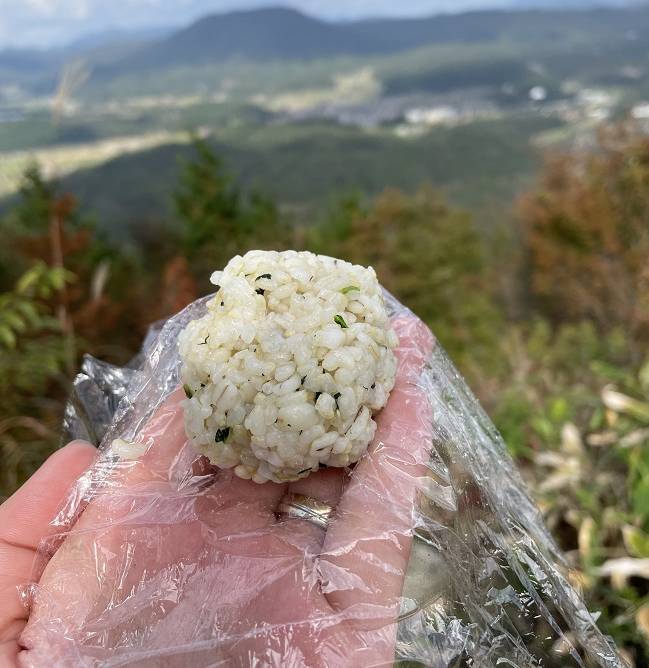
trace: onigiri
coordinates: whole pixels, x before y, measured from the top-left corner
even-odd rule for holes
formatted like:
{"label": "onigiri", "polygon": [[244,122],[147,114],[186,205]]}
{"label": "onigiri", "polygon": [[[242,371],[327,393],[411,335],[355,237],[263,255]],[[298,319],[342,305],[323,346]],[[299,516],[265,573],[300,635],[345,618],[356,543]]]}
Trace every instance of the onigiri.
{"label": "onigiri", "polygon": [[304,477],[324,466],[343,467],[353,464],[364,454],[376,431],[373,415],[385,406],[395,381],[397,336],[391,327],[379,282],[373,269],[309,252],[252,251],[232,259],[222,271],[215,271],[210,280],[216,287],[215,296],[208,302],[206,315],[189,323],[179,338],[185,398],[183,405],[186,433],[192,444],[219,468],[234,468],[235,475],[260,483],[293,481]]}

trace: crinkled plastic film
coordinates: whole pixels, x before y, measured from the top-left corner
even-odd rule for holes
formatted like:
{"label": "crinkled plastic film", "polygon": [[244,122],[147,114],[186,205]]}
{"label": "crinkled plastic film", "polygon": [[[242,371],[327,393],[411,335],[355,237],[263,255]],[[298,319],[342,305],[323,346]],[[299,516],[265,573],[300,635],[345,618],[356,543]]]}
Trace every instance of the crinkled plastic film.
{"label": "crinkled plastic film", "polygon": [[[138,367],[118,369],[87,358],[65,415],[68,436],[92,439],[101,447],[97,463],[77,482],[55,520],[56,535],[41,546],[32,585],[23,592],[31,611],[21,661],[28,666],[346,666],[404,665],[446,666],[624,666],[612,643],[600,632],[579,594],[570,586],[568,568],[527,493],[501,438],[442,349],[412,313],[386,294],[400,342],[398,383],[381,417],[374,445],[353,470],[344,471],[342,493],[326,530],[305,521],[276,514],[278,502],[289,489],[271,482],[259,486],[209,466],[183,440],[177,338],[186,323],[204,313],[206,299],[198,301],[154,330],[145,343]],[[126,455],[111,446],[116,438],[143,445]]]}

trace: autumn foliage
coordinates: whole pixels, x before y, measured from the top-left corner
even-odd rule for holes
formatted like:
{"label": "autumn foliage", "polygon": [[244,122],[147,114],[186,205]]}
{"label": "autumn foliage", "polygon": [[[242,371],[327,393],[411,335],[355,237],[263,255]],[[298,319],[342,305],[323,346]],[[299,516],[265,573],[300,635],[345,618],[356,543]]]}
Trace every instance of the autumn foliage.
{"label": "autumn foliage", "polygon": [[627,125],[601,131],[597,148],[548,157],[539,188],[520,199],[518,210],[525,237],[531,293],[537,305],[555,321],[590,319],[603,331],[610,331],[613,327],[623,325],[634,341],[645,341],[649,333],[649,171],[649,138]]}

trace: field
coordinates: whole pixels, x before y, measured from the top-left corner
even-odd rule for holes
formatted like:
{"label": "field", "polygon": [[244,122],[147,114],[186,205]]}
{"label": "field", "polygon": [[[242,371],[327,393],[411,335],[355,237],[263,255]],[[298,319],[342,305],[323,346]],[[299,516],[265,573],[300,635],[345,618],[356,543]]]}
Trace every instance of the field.
{"label": "field", "polygon": [[122,137],[117,136],[92,142],[87,141],[76,144],[55,145],[51,147],[3,153],[0,168],[0,197],[10,194],[18,190],[24,173],[33,162],[41,166],[44,176],[49,179],[60,179],[73,172],[94,167],[118,157],[149,150],[156,146],[167,145],[173,142],[179,143],[191,139],[187,133],[158,132]]}

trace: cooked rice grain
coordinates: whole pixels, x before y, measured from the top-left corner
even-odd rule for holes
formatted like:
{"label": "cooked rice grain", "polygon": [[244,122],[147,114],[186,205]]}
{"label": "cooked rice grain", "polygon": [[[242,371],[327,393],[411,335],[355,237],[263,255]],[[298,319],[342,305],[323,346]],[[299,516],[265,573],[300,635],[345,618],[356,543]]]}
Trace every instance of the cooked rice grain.
{"label": "cooked rice grain", "polygon": [[359,460],[373,438],[376,426],[371,416],[385,405],[395,380],[396,360],[392,351],[399,341],[390,326],[381,290],[374,270],[310,252],[253,251],[233,258],[222,272],[215,272],[210,279],[218,288],[205,316],[190,323],[182,333],[179,342],[186,399],[184,405],[186,431],[190,441],[218,467],[233,468],[238,476],[258,482],[296,480],[323,466],[343,467]]}

